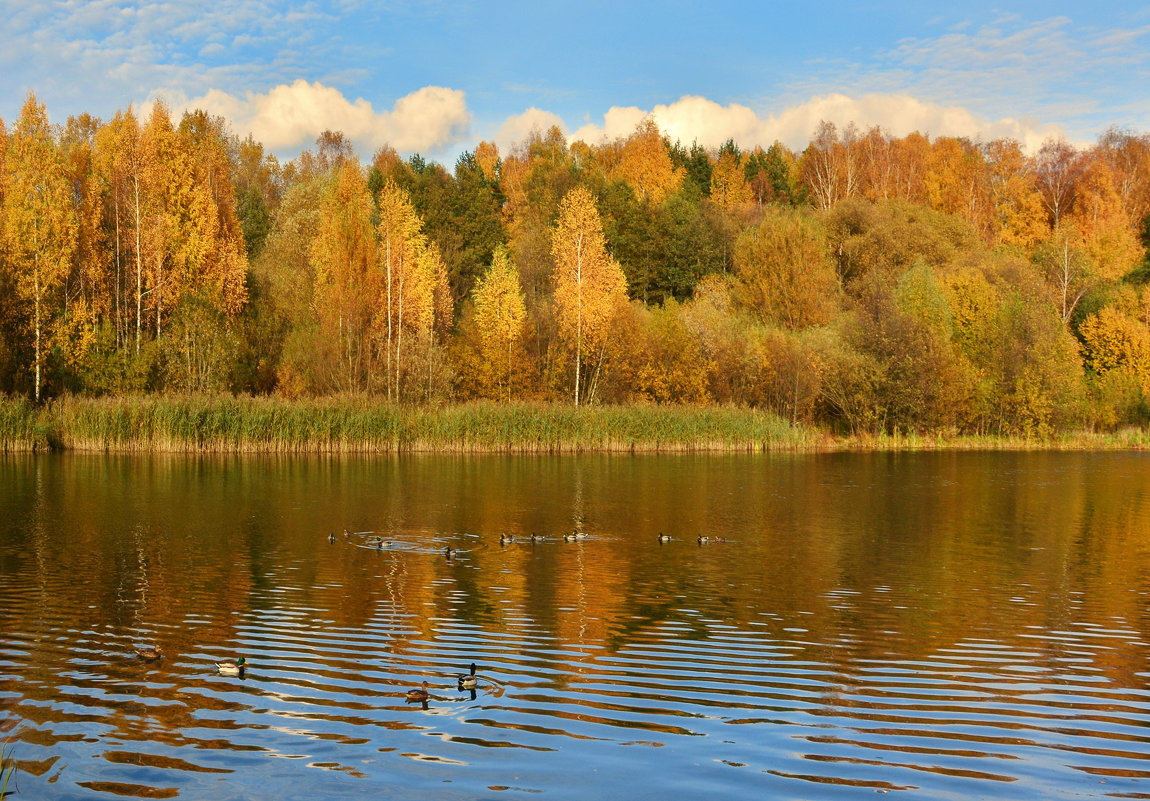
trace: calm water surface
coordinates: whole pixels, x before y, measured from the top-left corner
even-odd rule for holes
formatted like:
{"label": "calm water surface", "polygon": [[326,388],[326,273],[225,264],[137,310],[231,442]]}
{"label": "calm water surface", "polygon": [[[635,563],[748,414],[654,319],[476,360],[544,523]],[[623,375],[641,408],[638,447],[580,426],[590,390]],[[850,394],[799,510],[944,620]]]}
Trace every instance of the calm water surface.
{"label": "calm water surface", "polygon": [[[17,798],[532,798],[873,798],[876,792],[931,799],[1150,798],[1150,458],[1141,454],[841,454],[812,456],[261,458],[0,457],[0,738],[9,737],[20,765]],[[213,663],[243,655],[251,664],[244,678],[219,676]],[[474,660],[480,667],[476,694],[458,690],[454,679]],[[403,696],[425,679],[433,694],[425,708]],[[161,646],[165,659],[146,663],[133,647]],[[579,543],[560,540],[573,527],[589,535]],[[395,541],[383,550],[368,543],[374,535]],[[700,546],[699,534],[728,540]]]}

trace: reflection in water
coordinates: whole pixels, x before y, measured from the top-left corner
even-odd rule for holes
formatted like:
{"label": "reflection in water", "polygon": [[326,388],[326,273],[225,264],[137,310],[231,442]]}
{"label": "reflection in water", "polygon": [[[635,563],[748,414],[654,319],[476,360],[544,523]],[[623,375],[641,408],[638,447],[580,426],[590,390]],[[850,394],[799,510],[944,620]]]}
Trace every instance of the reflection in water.
{"label": "reflection in water", "polygon": [[[869,797],[883,790],[933,798],[1149,797],[1150,462],[1136,454],[842,454],[801,456],[305,459],[57,456],[0,460],[0,735],[14,739],[22,797],[463,797],[545,792],[557,797]],[[226,676],[217,666],[243,654],[247,670]],[[475,689],[458,684],[471,662],[479,664]],[[407,691],[427,681],[430,696],[408,703]]]}

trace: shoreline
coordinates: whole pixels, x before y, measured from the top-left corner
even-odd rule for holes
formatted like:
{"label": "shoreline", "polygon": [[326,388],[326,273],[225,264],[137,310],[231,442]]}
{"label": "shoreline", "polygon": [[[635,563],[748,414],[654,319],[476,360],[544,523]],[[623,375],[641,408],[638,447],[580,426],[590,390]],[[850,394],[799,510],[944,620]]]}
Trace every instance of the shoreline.
{"label": "shoreline", "polygon": [[1048,437],[904,433],[843,436],[801,424],[794,426],[770,412],[748,408],[711,406],[596,406],[579,408],[552,404],[476,402],[432,408],[401,406],[357,395],[298,400],[273,397],[223,396],[139,396],[108,398],[61,397],[39,408],[23,398],[0,398],[0,451],[7,453],[74,452],[139,453],[366,454],[442,453],[452,454],[699,453],[985,451],[1109,451],[1150,449],[1150,431],[1134,428],[1104,433],[1083,431],[1055,433]]}

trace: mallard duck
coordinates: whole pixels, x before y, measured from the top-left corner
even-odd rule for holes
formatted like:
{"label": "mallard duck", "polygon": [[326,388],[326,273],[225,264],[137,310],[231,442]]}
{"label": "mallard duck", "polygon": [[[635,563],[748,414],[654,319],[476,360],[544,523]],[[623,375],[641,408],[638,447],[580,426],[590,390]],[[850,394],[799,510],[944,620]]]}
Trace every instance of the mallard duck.
{"label": "mallard duck", "polygon": [[722,536],[715,536],[711,538],[711,542],[722,543],[726,542],[726,538]]}
{"label": "mallard duck", "polygon": [[336,537],[334,533],[333,532],[328,534],[328,542],[333,545],[336,541]]}
{"label": "mallard duck", "polygon": [[456,553],[457,553],[457,549],[454,549],[450,546],[446,546],[444,550],[444,555],[447,560],[451,560]]}
{"label": "mallard duck", "polygon": [[134,650],[137,656],[148,661],[155,661],[163,658],[163,650],[158,646],[154,647],[135,647]]}
{"label": "mallard duck", "polygon": [[414,702],[425,702],[430,698],[430,694],[428,690],[428,683],[425,679],[420,688],[411,689],[406,692],[406,700]]}
{"label": "mallard duck", "polygon": [[665,543],[671,541],[671,536],[660,532],[657,539],[660,544]]}
{"label": "mallard duck", "polygon": [[499,541],[500,545],[508,544],[513,542],[513,535],[504,533],[500,535]]}
{"label": "mallard duck", "polygon": [[376,545],[380,549],[391,546],[392,542],[379,536],[370,537],[366,540],[370,544]]}
{"label": "mallard duck", "polygon": [[478,678],[476,674],[476,664],[471,662],[470,669],[470,673],[458,676],[458,685],[459,689],[468,690],[474,689],[478,683]]}
{"label": "mallard duck", "polygon": [[541,542],[545,541],[545,536],[536,534],[537,533],[532,532],[531,537],[531,542],[534,543]]}
{"label": "mallard duck", "polygon": [[242,676],[246,668],[246,658],[240,657],[235,661],[225,661],[216,663],[216,667],[221,675],[230,676]]}
{"label": "mallard duck", "polygon": [[568,542],[582,541],[587,538],[587,534],[579,531],[574,531],[564,535],[564,540]]}
{"label": "mallard duck", "polygon": [[711,542],[711,538],[708,536],[704,536],[700,535],[697,539],[698,544],[702,545]]}

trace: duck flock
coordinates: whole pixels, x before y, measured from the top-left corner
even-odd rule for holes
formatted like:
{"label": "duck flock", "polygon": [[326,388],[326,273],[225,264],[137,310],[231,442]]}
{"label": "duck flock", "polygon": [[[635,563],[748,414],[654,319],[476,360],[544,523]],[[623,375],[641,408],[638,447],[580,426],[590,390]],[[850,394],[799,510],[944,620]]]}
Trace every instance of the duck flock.
{"label": "duck flock", "polygon": [[[246,658],[241,656],[234,660],[215,663],[219,675],[245,678],[247,665]],[[469,672],[457,676],[456,686],[459,691],[469,691],[473,700],[476,696],[476,690],[479,685],[479,677],[477,673],[477,666],[474,662],[470,664]],[[405,700],[410,703],[421,703],[426,710],[429,700],[433,697],[428,681],[424,680],[419,687],[407,690],[404,694]],[[136,657],[146,662],[158,662],[164,658],[164,651],[158,646],[140,646],[133,649]]]}
{"label": "duck flock", "polygon": [[[342,542],[365,548],[384,550],[400,544],[396,541],[379,536],[370,531],[352,532],[345,528],[340,538],[333,531],[327,535],[328,544],[336,544]],[[246,678],[247,660],[241,656],[236,659],[215,663],[219,675]],[[432,696],[430,684],[426,680],[418,687],[407,690],[403,695],[408,703],[421,703],[425,709]],[[476,664],[471,662],[469,672],[458,676],[456,686],[459,691],[470,691],[473,699],[479,684]],[[529,537],[518,538],[511,534],[501,533],[497,541],[502,548],[520,542],[535,544],[547,542],[549,537],[532,532]],[[164,651],[158,646],[134,646],[134,655],[144,662],[158,662],[164,658]],[[555,536],[555,540],[571,543],[588,540],[588,534],[577,529]],[[727,538],[720,536],[699,535],[695,539],[699,546],[728,542]],[[447,560],[451,560],[460,553],[460,549],[448,545],[443,548],[442,552]],[[661,546],[677,539],[660,531],[656,542]]]}

